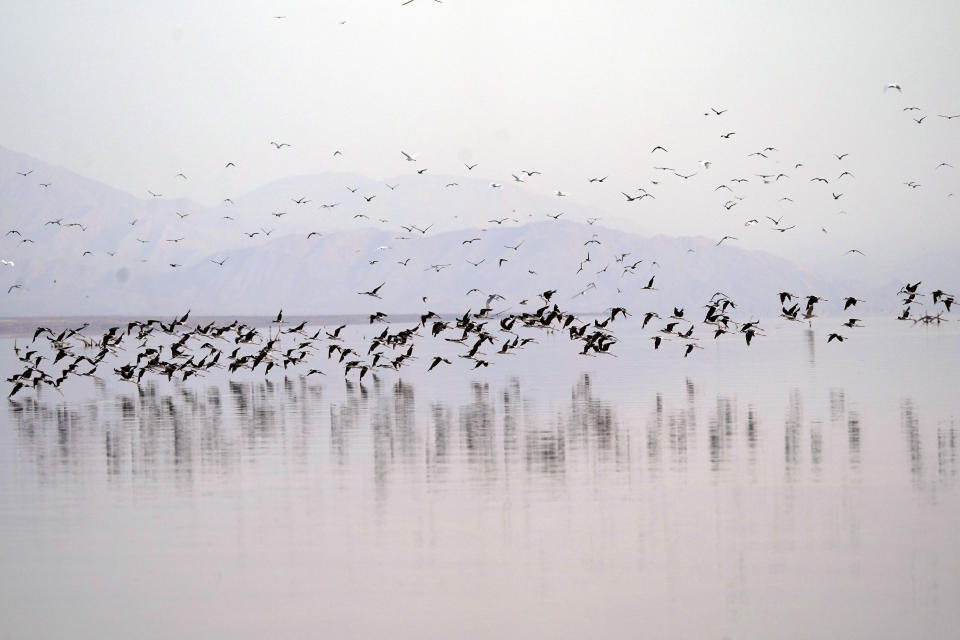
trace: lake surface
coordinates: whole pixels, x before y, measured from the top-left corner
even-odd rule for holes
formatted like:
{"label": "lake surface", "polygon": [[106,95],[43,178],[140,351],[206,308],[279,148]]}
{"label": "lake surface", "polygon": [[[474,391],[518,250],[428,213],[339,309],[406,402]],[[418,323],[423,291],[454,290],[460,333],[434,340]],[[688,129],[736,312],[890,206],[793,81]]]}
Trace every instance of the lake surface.
{"label": "lake surface", "polygon": [[[617,327],[616,357],[581,357],[563,336],[543,338],[529,350],[473,372],[463,360],[427,373],[427,356],[403,372],[347,383],[331,365],[325,378],[275,370],[270,377],[207,377],[180,384],[155,379],[140,388],[114,380],[76,380],[57,391],[21,392],[0,413],[0,638],[312,637],[363,638],[953,638],[960,636],[960,326],[925,327],[875,319],[842,344],[825,342],[829,329],[776,323],[748,349],[740,339],[709,341],[685,360],[677,342],[653,351],[649,331],[630,321]],[[0,365],[5,377],[17,369],[10,340],[0,340]]]}

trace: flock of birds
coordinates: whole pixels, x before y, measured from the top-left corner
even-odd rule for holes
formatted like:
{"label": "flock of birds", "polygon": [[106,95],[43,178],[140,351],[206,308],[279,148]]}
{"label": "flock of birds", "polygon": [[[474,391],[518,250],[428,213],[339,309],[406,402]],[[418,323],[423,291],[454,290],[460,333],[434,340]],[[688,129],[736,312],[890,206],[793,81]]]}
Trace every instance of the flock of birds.
{"label": "flock of birds", "polygon": [[[618,319],[632,315],[625,307],[614,307],[589,320],[561,309],[555,300],[556,290],[540,292],[538,308],[520,312],[494,312],[494,305],[504,300],[503,295],[472,290],[468,294],[486,296],[481,310],[447,318],[428,310],[415,325],[393,331],[389,325],[365,344],[347,345],[344,333],[345,324],[328,331],[326,327],[309,330],[307,320],[286,328],[282,309],[266,329],[237,322],[188,325],[189,312],[168,322],[152,319],[111,326],[101,335],[92,338],[84,333],[89,324],[56,333],[48,327],[37,327],[27,348],[14,344],[14,353],[24,368],[5,380],[13,385],[8,398],[25,389],[37,390],[47,385],[57,390],[70,377],[96,377],[105,358],[121,359],[135,342],[133,361],[109,366],[119,379],[139,385],[146,373],[182,381],[217,369],[268,373],[274,368],[307,367],[306,376],[327,374],[314,363],[323,355],[346,376],[355,371],[359,381],[381,369],[397,371],[420,359],[422,339],[458,344],[464,351],[456,356],[471,363],[473,369],[490,366],[493,358],[516,354],[544,333],[566,336],[584,356],[615,356],[611,349],[620,341],[610,326]],[[701,322],[715,341],[725,335],[741,336],[747,346],[764,333],[759,320],[738,320],[732,317],[737,303],[722,292],[715,292],[704,306],[706,310]],[[675,306],[667,319],[650,310],[642,315],[641,331],[655,319],[664,322],[651,338],[654,350],[671,341],[681,343],[684,359],[700,348],[695,315]],[[945,310],[911,317],[911,309],[924,295],[918,282],[901,287],[903,311],[898,319],[929,324],[944,322],[943,313],[950,311],[956,296],[938,289],[929,293],[934,305],[942,305]],[[778,293],[782,319],[805,323],[816,317],[815,306],[826,299],[816,295],[800,296],[784,291]],[[436,348],[425,357],[427,372],[454,362]],[[369,315],[369,325],[389,322],[389,314],[379,311]],[[861,319],[851,317],[840,326],[850,329],[863,327]],[[864,300],[849,296],[842,301],[845,312]],[[842,342],[847,338],[839,330],[828,333],[827,342]],[[376,298],[384,284],[358,294]],[[520,300],[518,305],[529,306],[529,300]]]}
{"label": "flock of birds", "polygon": [[[467,292],[488,296],[480,311],[445,317],[428,310],[418,325],[392,333],[388,326],[368,346],[345,346],[338,330],[307,333],[304,325],[283,329],[282,312],[266,331],[237,323],[188,327],[186,315],[169,323],[153,320],[112,327],[97,339],[86,336],[83,327],[54,334],[50,329],[38,328],[29,349],[14,348],[25,369],[6,380],[13,384],[12,395],[25,388],[58,387],[71,375],[94,376],[107,356],[120,356],[131,335],[138,343],[136,360],[112,369],[122,379],[138,383],[148,372],[184,380],[214,368],[263,370],[307,364],[326,338],[327,358],[336,358],[347,376],[356,370],[360,378],[383,367],[397,370],[417,359],[413,348],[425,334],[469,347],[462,357],[472,362],[474,368],[490,366],[492,355],[506,355],[522,349],[536,337],[519,334],[523,331],[562,332],[579,345],[583,355],[609,355],[618,338],[607,326],[617,318],[630,315],[625,305],[613,307],[591,321],[559,308],[554,289],[538,294],[542,303],[536,311],[516,312],[498,305],[505,296],[472,289]],[[596,232],[583,243],[585,257],[579,261],[573,275],[591,280],[577,285],[574,300],[600,287],[600,278],[619,273],[617,280],[638,274],[644,259],[634,259],[629,251],[596,258],[604,242]],[[741,335],[747,345],[763,331],[758,320],[736,320],[730,316],[738,304],[719,291],[706,302],[703,322],[716,340],[726,334]],[[667,319],[652,311],[642,314],[642,329],[655,319],[666,321],[651,339],[656,350],[665,342],[680,342],[684,358],[701,348],[690,313],[676,305]],[[929,294],[934,310],[928,311],[918,283],[904,285],[901,319],[929,324],[945,321],[956,296],[938,289]],[[697,170],[659,163],[652,168],[661,174],[647,186],[614,189],[632,206],[657,198],[657,189],[667,178],[685,182],[712,169],[713,161],[699,160]],[[744,201],[743,183],[778,185],[794,178],[779,170],[731,178],[712,189],[723,196],[722,209],[728,213]],[[825,297],[779,292],[782,319],[806,323],[816,316],[815,308]],[[812,185],[823,185],[829,201],[838,202],[845,194],[844,184],[855,179],[852,168],[840,163],[837,175],[803,176]],[[477,269],[485,263],[499,271],[518,254],[526,241],[502,246],[507,253],[487,261],[488,256],[464,256],[464,262]],[[384,193],[361,193],[358,186],[345,185],[359,210],[352,218],[370,221],[363,209]],[[434,225],[417,222],[397,225],[405,235],[396,236],[397,241],[426,236]],[[4,237],[26,252],[35,241],[19,227],[7,231]],[[87,231],[86,225],[60,217],[43,221],[42,227]],[[862,320],[851,317],[828,336],[828,343],[848,339],[841,331],[859,328]],[[526,168],[511,173],[509,182],[520,183],[541,179],[542,171]],[[799,227],[784,221],[785,216],[765,215],[771,230],[784,234]],[[428,172],[417,155],[401,149],[398,156],[420,176]],[[650,260],[641,291],[655,290],[657,262]],[[746,155],[763,162],[778,153],[777,147],[765,146]],[[388,280],[356,294],[379,300]],[[176,247],[185,235],[159,239],[135,238],[139,244],[164,242]],[[520,222],[515,212],[486,220],[491,225]],[[429,370],[452,363],[443,354],[428,357]],[[370,268],[380,263],[392,247],[384,245],[368,261]],[[292,194],[288,200],[300,208],[315,201],[307,195]],[[450,262],[421,265],[424,272],[440,272],[454,265]],[[668,147],[658,144],[648,152],[656,159],[670,157]],[[276,229],[241,231],[249,239],[270,236]],[[586,176],[587,184],[605,187],[610,175]],[[703,116],[720,119],[728,110],[710,107]],[[291,142],[269,141],[276,153],[292,146]],[[389,315],[380,311],[370,315],[370,323],[387,321]],[[208,261],[223,269],[230,257],[209,257]],[[855,297],[845,297],[843,312],[863,301]],[[405,270],[415,258],[408,256],[393,261]],[[466,250],[483,238],[474,235],[460,244]],[[47,371],[41,365],[45,360],[51,365],[66,362],[59,371]],[[333,209],[343,204],[339,201],[320,202],[319,209]],[[730,142],[737,133],[723,128],[719,138]],[[268,214],[279,224],[287,211],[272,211]],[[48,341],[49,352],[32,343],[43,336]],[[718,240],[716,246],[739,239],[729,233]],[[17,262],[3,257],[0,267],[14,269]],[[746,228],[760,224],[760,219],[751,217],[742,223]],[[8,295],[25,286],[17,281],[7,288]],[[315,229],[305,234],[308,240],[324,235]],[[30,168],[16,173],[28,180],[34,172]],[[844,255],[866,255],[858,248],[850,248]],[[844,163],[849,153],[834,154],[836,162]],[[489,189],[502,189],[504,182],[489,182]],[[903,91],[898,84],[888,84],[883,90]],[[224,223],[237,223],[233,215],[223,214]],[[558,188],[552,195],[563,199],[568,193]],[[172,270],[184,265],[175,259],[168,263]],[[563,211],[546,215],[555,221],[564,215]],[[914,190],[922,185],[912,180],[904,184]],[[401,185],[386,183],[387,195]],[[468,174],[479,163],[463,163]],[[149,189],[150,198],[163,198],[163,194]],[[590,227],[601,219],[593,216],[585,220]],[[795,162],[792,171],[800,172],[805,163]],[[943,161],[933,171],[953,168]],[[81,259],[94,254],[91,249],[82,249]],[[444,184],[444,190],[459,187],[455,181]],[[180,222],[192,214],[176,211]],[[37,182],[42,189],[50,189],[52,182]],[[179,172],[176,180],[188,180],[187,174]],[[232,206],[232,198],[224,198],[224,207]],[[311,366],[307,375],[323,373]],[[521,299],[515,306],[527,306],[530,301]],[[920,126],[927,116],[912,119]],[[787,194],[779,202],[794,202]],[[225,169],[237,166],[235,162],[226,162]],[[960,116],[942,115],[947,121]],[[904,107],[911,114],[919,108]],[[333,157],[344,155],[338,148]]]}

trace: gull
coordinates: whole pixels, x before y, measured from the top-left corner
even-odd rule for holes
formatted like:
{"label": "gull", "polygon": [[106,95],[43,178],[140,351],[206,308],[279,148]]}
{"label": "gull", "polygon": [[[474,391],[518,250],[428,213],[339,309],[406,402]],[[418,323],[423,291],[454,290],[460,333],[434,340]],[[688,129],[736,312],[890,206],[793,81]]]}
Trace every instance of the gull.
{"label": "gull", "polygon": [[526,181],[515,174],[511,174],[513,178],[516,182],[524,182]]}
{"label": "gull", "polygon": [[295,199],[291,198],[292,201],[297,204],[306,204],[312,201],[303,197],[299,197],[301,198]]}
{"label": "gull", "polygon": [[217,261],[219,260],[209,259],[211,260],[209,261],[222,267],[224,264],[229,258],[229,257],[222,258],[224,259]]}
{"label": "gull", "polygon": [[184,173],[179,173],[174,177],[179,177],[185,180],[187,180],[187,178]]}
{"label": "gull", "polygon": [[674,172],[675,175],[686,180],[693,176],[697,175],[696,172],[691,174],[686,175],[678,173],[679,172]]}
{"label": "gull", "polygon": [[466,258],[466,262],[467,262],[475,267],[477,267],[484,262],[485,262],[485,258],[483,259],[482,259],[478,262],[474,262]]}
{"label": "gull", "polygon": [[9,287],[7,293],[8,295],[12,290],[17,289],[22,289],[22,284],[14,284]]}
{"label": "gull", "polygon": [[148,190],[148,193],[153,197],[162,197],[162,194],[153,192],[150,190]]}
{"label": "gull", "polygon": [[39,186],[44,188],[48,187],[52,185],[52,183],[39,183]]}
{"label": "gull", "polygon": [[735,132],[728,132],[730,133],[722,134],[721,134],[720,138],[731,139],[729,138],[736,134],[735,133]]}
{"label": "gull", "polygon": [[758,223],[758,219],[749,219],[751,220],[747,220],[744,224],[744,226],[750,226],[754,225]]}
{"label": "gull", "polygon": [[560,216],[564,215],[564,211],[559,213],[554,215],[555,214],[546,214],[548,218],[549,217],[555,220],[558,220]]}
{"label": "gull", "polygon": [[449,183],[445,184],[445,188],[454,187],[460,186],[459,185],[459,184],[455,182],[451,182],[453,183]]}
{"label": "gull", "polygon": [[848,155],[850,154],[848,153],[845,153],[841,154],[834,154],[837,159],[837,160],[841,160]]}
{"label": "gull", "polygon": [[399,185],[399,183],[395,185],[392,185],[388,183],[385,183],[386,185],[391,191],[396,189]]}
{"label": "gull", "polygon": [[950,120],[960,117],[960,114],[952,115],[948,115],[938,114],[939,117],[944,118]]}
{"label": "gull", "polygon": [[795,228],[796,226],[797,225],[792,225],[788,227],[775,227],[771,230],[777,231],[782,233]]}
{"label": "gull", "polygon": [[923,123],[922,122],[928,117],[926,116],[922,116],[921,118],[917,119],[915,118],[913,119],[918,125]]}
{"label": "gull", "polygon": [[738,238],[732,236],[726,235],[724,237],[719,240],[716,244],[716,246],[718,246],[724,241],[729,239],[732,240],[738,240]]}
{"label": "gull", "polygon": [[307,239],[309,239],[314,236],[321,237],[323,234],[320,232],[313,231],[309,233],[308,232]]}
{"label": "gull", "polygon": [[712,163],[711,161],[703,160],[698,160],[698,165],[705,169],[709,169]]}
{"label": "gull", "polygon": [[473,170],[477,165],[478,167],[478,163],[470,164],[464,163],[464,165],[467,169],[468,170]]}
{"label": "gull", "polygon": [[838,180],[846,176],[854,177],[852,173],[848,171],[844,171],[838,176]]}
{"label": "gull", "polygon": [[29,170],[25,172],[15,172],[19,175],[23,177],[29,176],[29,175],[33,173],[33,170]]}
{"label": "gull", "polygon": [[593,183],[600,183],[604,182],[607,178],[609,176],[605,176],[601,178],[594,177],[588,179],[588,182]]}
{"label": "gull", "polygon": [[0,264],[1,264],[5,266],[14,267],[15,263],[13,261],[9,261],[4,259],[0,259]]}
{"label": "gull", "polygon": [[[729,109],[718,110],[712,107],[710,107],[710,111],[711,111],[717,116],[719,116],[726,112]],[[709,113],[708,113],[704,115],[709,115]]]}
{"label": "gull", "polygon": [[564,197],[568,194],[565,193],[560,190],[556,190],[555,193],[555,195],[560,197]]}
{"label": "gull", "polygon": [[275,217],[279,218],[285,215],[287,215],[287,212],[271,212],[271,215]]}
{"label": "gull", "polygon": [[401,153],[407,161],[416,161],[416,157],[407,153],[406,152],[401,150]]}
{"label": "gull", "polygon": [[438,273],[443,269],[452,266],[449,264],[432,264],[423,271],[433,270]]}
{"label": "gull", "polygon": [[952,168],[954,167],[950,164],[945,162],[941,162],[940,164],[935,167],[935,170],[945,166],[946,167]]}
{"label": "gull", "polygon": [[846,251],[844,255],[847,255],[852,253],[856,253],[861,255],[865,255],[863,252],[857,249],[851,249],[847,251]]}
{"label": "gull", "polygon": [[885,93],[888,89],[895,89],[899,92],[902,92],[902,89],[900,85],[896,83],[890,83],[886,85],[885,85],[883,89]]}
{"label": "gull", "polygon": [[651,151],[652,154],[658,150],[660,150],[665,152],[669,151],[664,147],[660,145],[656,145]]}
{"label": "gull", "polygon": [[534,175],[542,175],[541,172],[534,170],[521,170],[521,172],[525,174],[529,177],[531,177]]}
{"label": "gull", "polygon": [[235,163],[231,162],[229,162],[225,164],[225,168],[236,167]]}
{"label": "gull", "polygon": [[517,244],[512,246],[510,245],[504,245],[504,249],[505,248],[511,249],[517,251],[521,245],[522,246],[524,243],[523,239],[522,241],[521,241]]}
{"label": "gull", "polygon": [[492,182],[488,185],[491,189],[498,188],[502,187],[502,184],[494,182]]}
{"label": "gull", "polygon": [[288,143],[279,143],[274,141],[270,141],[271,146],[272,145],[278,150],[285,146],[287,147],[292,146]]}

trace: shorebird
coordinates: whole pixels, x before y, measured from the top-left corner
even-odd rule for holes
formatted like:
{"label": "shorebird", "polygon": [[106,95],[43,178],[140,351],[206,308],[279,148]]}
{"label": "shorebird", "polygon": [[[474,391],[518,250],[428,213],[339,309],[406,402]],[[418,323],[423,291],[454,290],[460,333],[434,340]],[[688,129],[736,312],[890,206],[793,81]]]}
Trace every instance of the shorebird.
{"label": "shorebird", "polygon": [[369,291],[358,292],[358,295],[367,295],[375,298],[382,299],[378,294],[378,292],[385,284],[385,282],[380,285]]}

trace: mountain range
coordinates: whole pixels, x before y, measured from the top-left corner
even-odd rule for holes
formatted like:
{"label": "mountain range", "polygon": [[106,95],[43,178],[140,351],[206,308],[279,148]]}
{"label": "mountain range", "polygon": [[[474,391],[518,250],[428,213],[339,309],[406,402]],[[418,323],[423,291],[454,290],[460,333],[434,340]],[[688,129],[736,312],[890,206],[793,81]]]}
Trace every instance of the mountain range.
{"label": "mountain range", "polygon": [[[763,251],[748,250],[702,237],[643,236],[607,226],[613,220],[570,201],[527,192],[520,183],[495,186],[485,179],[426,175],[417,180],[379,181],[355,174],[334,173],[286,178],[213,206],[156,195],[140,198],[16,152],[0,149],[0,256],[15,264],[1,268],[0,316],[147,314],[174,314],[190,309],[203,314],[274,314],[280,308],[299,314],[385,313],[452,312],[479,310],[493,293],[499,308],[518,307],[525,298],[533,306],[537,293],[554,288],[565,309],[585,312],[623,306],[633,311],[671,312],[671,307],[698,307],[719,290],[736,301],[742,312],[768,318],[779,313],[778,291],[820,295],[831,301],[821,312],[840,314],[842,297],[855,296],[869,301],[861,315],[888,313],[897,309],[896,282],[880,289],[826,275]],[[382,284],[380,299],[362,294]]]}

